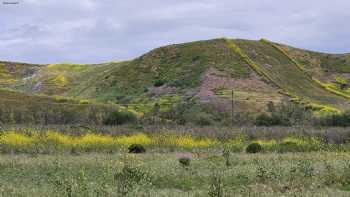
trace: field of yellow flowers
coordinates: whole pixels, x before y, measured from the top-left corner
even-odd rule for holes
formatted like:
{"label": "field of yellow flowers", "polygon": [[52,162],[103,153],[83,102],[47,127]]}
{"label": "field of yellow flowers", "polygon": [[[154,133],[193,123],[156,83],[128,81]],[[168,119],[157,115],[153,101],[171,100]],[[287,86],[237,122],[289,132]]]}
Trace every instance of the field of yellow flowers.
{"label": "field of yellow flowers", "polygon": [[192,151],[204,149],[227,149],[233,152],[243,152],[246,146],[252,143],[256,143],[261,145],[264,152],[299,152],[322,151],[336,151],[341,152],[350,151],[350,146],[347,144],[337,144],[325,143],[320,139],[313,137],[305,138],[307,137],[289,136],[279,140],[269,139],[270,140],[263,139],[247,140],[247,136],[241,135],[226,139],[221,139],[205,137],[198,137],[187,134],[157,133],[152,135],[141,133],[137,133],[126,135],[120,135],[114,136],[105,134],[89,133],[78,135],[65,134],[54,130],[48,130],[44,132],[36,132],[32,131],[28,132],[8,131],[0,133],[0,152],[5,153],[48,153],[67,152],[71,151],[76,152],[115,152],[122,151],[133,144],[139,144],[151,150],[187,150]]}

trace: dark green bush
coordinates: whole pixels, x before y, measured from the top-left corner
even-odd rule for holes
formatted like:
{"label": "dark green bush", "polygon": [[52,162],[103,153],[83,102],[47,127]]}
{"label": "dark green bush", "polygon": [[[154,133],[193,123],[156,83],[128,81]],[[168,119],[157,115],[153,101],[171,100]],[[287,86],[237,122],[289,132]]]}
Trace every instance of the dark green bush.
{"label": "dark green bush", "polygon": [[257,153],[261,152],[263,148],[262,147],[259,143],[252,143],[247,146],[246,151],[248,153]]}
{"label": "dark green bush", "polygon": [[221,115],[223,114],[220,114],[213,109],[208,106],[196,103],[195,101],[190,101],[188,102],[179,104],[170,109],[168,112],[162,114],[162,117],[168,119],[175,120],[178,124],[182,124],[183,125],[188,123],[202,126],[206,126],[211,125],[217,122],[221,121]]}
{"label": "dark green bush", "polygon": [[339,114],[333,114],[323,117],[319,119],[319,124],[323,126],[333,126],[346,127],[350,126],[350,111],[346,111],[346,112]]}
{"label": "dark green bush", "polygon": [[179,164],[180,162],[181,166],[186,167],[190,166],[190,162],[191,162],[190,158],[186,157],[182,157],[180,158],[179,159]]}
{"label": "dark green bush", "polygon": [[[307,109],[303,106],[299,104],[293,103],[284,103],[273,109],[268,109],[272,112],[270,114],[266,114],[264,113],[257,116],[255,120],[255,125],[260,126],[275,126],[277,125],[282,126],[303,125],[311,121],[308,120],[310,120],[312,115],[311,111]],[[271,106],[269,107],[267,108],[271,108]]]}
{"label": "dark green bush", "polygon": [[137,119],[135,114],[134,114],[130,112],[118,111],[114,111],[116,112],[111,113],[107,119],[103,122],[107,125],[120,125],[128,123],[135,123]]}
{"label": "dark green bush", "polygon": [[146,150],[142,145],[138,144],[133,144],[129,146],[128,149],[129,153],[137,153],[135,154],[141,153],[145,153],[146,151]]}
{"label": "dark green bush", "polygon": [[262,114],[261,114],[257,116],[255,121],[255,125],[260,126],[270,126],[281,125],[282,123],[281,118],[275,115],[269,115],[264,113]]}
{"label": "dark green bush", "polygon": [[165,81],[160,79],[156,79],[154,82],[154,86],[157,87],[163,86],[165,83]]}

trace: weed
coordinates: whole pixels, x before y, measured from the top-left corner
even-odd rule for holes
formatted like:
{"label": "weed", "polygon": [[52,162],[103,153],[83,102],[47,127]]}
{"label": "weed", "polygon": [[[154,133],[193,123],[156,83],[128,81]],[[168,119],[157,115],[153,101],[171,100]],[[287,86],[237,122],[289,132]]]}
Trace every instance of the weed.
{"label": "weed", "polygon": [[223,156],[225,159],[225,164],[227,167],[231,166],[230,158],[230,154],[231,155],[229,150],[228,149],[224,149],[223,152]]}
{"label": "weed", "polygon": [[220,173],[214,170],[213,171],[210,177],[210,185],[208,195],[211,197],[224,197],[224,186],[222,176]]}
{"label": "weed", "polygon": [[129,193],[133,191],[138,185],[141,185],[145,183],[149,183],[150,179],[147,173],[143,172],[140,168],[134,167],[128,164],[125,164],[121,172],[119,172],[114,175],[114,179],[116,183],[117,191],[117,193],[121,195],[121,196],[125,196]]}

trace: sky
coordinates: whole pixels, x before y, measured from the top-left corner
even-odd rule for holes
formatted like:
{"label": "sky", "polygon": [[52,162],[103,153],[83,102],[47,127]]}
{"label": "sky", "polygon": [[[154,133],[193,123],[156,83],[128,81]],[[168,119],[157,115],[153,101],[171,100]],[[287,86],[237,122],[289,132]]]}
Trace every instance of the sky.
{"label": "sky", "polygon": [[150,50],[164,45],[222,37],[250,39],[266,38],[273,41],[288,44],[296,47],[325,52],[336,53],[350,52],[350,26],[347,21],[350,17],[350,0],[295,0],[291,1],[275,0],[0,0],[0,60],[47,64],[67,62],[74,63],[94,63],[133,59]]}

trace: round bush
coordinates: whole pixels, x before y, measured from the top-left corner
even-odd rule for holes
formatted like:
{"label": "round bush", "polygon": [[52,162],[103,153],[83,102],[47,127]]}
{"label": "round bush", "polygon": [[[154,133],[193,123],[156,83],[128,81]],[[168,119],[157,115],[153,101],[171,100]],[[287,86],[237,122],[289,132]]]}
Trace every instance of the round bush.
{"label": "round bush", "polygon": [[137,153],[135,154],[141,153],[145,153],[146,151],[146,150],[142,145],[138,144],[132,144],[132,145],[128,147],[129,154],[130,153]]}
{"label": "round bush", "polygon": [[154,81],[154,86],[157,87],[163,86],[165,83],[163,80],[159,79],[158,79]]}
{"label": "round bush", "polygon": [[248,145],[246,149],[246,152],[249,153],[258,153],[262,151],[262,146],[258,143],[252,143]]}
{"label": "round bush", "polygon": [[183,157],[179,158],[179,163],[184,167],[188,167],[190,164],[190,160],[191,162],[190,158],[186,157]]}

